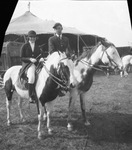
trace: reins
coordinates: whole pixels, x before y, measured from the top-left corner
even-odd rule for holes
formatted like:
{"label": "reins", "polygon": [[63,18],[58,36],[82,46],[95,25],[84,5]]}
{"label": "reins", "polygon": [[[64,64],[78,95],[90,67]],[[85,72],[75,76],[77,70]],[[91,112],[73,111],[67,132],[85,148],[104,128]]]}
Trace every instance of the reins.
{"label": "reins", "polygon": [[[108,68],[108,67],[103,65],[99,65],[97,66],[96,64],[97,67],[94,66],[96,65],[90,64],[87,62],[85,63],[88,63],[90,65],[92,65],[90,66],[97,70],[105,72],[101,69],[97,68],[98,67]],[[116,62],[112,59],[111,59],[106,50],[106,49],[103,51],[106,53],[107,57],[109,60],[109,61],[111,64],[112,66],[112,61],[116,66],[117,67],[118,66]],[[82,41],[87,48],[88,48],[87,44],[86,44],[81,36],[79,36]],[[104,53],[101,55],[103,56]]]}
{"label": "reins", "polygon": [[[108,69],[109,67],[110,66],[100,65],[96,65],[92,64],[87,61],[83,60],[81,60],[79,61],[87,65],[92,67],[93,69],[103,72],[106,76],[106,72],[101,68],[105,68]],[[107,49],[105,49],[102,55],[102,58],[105,52],[107,56],[107,57],[109,60],[109,61],[111,64],[112,66],[112,61],[116,66],[117,67],[118,66],[116,62],[112,59],[111,59],[106,50]]]}
{"label": "reins", "polygon": [[[84,60],[80,60],[80,62],[88,66],[89,66],[94,69],[98,71],[99,71],[103,72],[106,76],[106,71],[105,73],[103,69],[102,68],[102,67],[107,68],[109,67],[102,65],[94,65]],[[98,67],[99,67],[99,68],[98,69]]]}
{"label": "reins", "polygon": [[[46,63],[43,63],[43,67],[44,67],[46,71],[49,75],[53,81],[61,87],[65,89],[65,90],[69,89],[69,86],[67,86],[62,79],[59,78],[53,75],[48,69],[45,64]],[[65,85],[65,86],[62,84],[60,84],[62,83],[64,83]],[[60,83],[59,82],[60,82],[62,82]]]}

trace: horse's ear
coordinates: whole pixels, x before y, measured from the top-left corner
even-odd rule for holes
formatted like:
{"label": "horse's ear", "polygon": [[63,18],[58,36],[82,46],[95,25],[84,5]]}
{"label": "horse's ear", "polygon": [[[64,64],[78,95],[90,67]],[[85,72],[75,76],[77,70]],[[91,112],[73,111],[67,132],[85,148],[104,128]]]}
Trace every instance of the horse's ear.
{"label": "horse's ear", "polygon": [[64,67],[64,63],[58,63],[57,72],[58,73],[60,69],[62,69]]}
{"label": "horse's ear", "polygon": [[60,63],[58,63],[57,72],[58,74],[61,66],[60,65]]}

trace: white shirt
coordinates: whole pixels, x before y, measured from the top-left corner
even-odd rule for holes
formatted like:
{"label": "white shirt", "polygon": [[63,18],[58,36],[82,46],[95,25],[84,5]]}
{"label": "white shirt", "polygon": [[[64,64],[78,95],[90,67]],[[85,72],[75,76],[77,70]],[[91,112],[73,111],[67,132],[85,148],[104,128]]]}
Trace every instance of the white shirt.
{"label": "white shirt", "polygon": [[57,37],[61,37],[59,38],[62,39],[62,34],[60,35],[56,34]]}
{"label": "white shirt", "polygon": [[32,51],[33,53],[34,51],[35,43],[33,43],[30,41],[29,41]]}

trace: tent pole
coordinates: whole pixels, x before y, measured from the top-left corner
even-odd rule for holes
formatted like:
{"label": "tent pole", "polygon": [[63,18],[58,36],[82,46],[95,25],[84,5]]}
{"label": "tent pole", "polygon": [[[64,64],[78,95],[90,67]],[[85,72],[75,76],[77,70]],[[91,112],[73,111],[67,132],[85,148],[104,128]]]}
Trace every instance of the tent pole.
{"label": "tent pole", "polygon": [[24,37],[24,42],[26,43],[27,42],[25,34],[23,35]]}
{"label": "tent pole", "polygon": [[77,36],[77,45],[78,55],[79,57],[79,33]]}
{"label": "tent pole", "polygon": [[97,35],[95,38],[95,45],[97,45]]}

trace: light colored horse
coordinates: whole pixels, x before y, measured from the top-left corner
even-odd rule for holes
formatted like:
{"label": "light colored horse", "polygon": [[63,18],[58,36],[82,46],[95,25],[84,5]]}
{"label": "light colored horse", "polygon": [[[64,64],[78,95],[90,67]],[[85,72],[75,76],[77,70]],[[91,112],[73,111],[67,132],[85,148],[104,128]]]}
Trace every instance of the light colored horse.
{"label": "light colored horse", "polygon": [[131,64],[132,66],[132,55],[127,55],[123,57],[122,56],[123,69],[120,73],[121,77],[126,76],[124,77],[128,76],[128,71],[129,73],[128,69],[129,71]]}
{"label": "light colored horse", "polygon": [[[122,62],[117,50],[114,45],[112,45],[107,48],[103,45],[100,43],[90,52],[92,53],[88,56],[87,56],[80,61],[77,66],[76,66],[72,69],[73,71],[73,76],[74,76],[72,84],[73,88],[70,91],[69,111],[68,114],[68,126],[67,124],[68,130],[72,130],[72,113],[74,109],[74,105],[78,95],[79,95],[81,107],[83,119],[85,125],[91,125],[86,117],[86,106],[85,104],[88,99],[87,94],[87,93],[91,86],[93,82],[93,76],[97,68],[97,65],[98,67],[101,60],[104,64],[106,64],[113,69],[116,69],[117,67],[120,69],[122,69]],[[76,62],[75,63],[76,65]]]}
{"label": "light colored horse", "polygon": [[[39,106],[40,114],[38,114],[38,138],[41,138],[42,133],[41,128],[42,121],[44,112],[47,112],[46,116],[47,118],[47,126],[49,134],[51,134],[52,129],[51,128],[50,121],[50,117],[53,107],[53,103],[52,101],[58,96],[59,90],[59,86],[67,87],[70,83],[70,76],[72,79],[72,73],[71,69],[73,64],[72,60],[68,59],[67,58],[65,54],[60,52],[54,52],[53,54],[49,55],[46,62],[42,69],[38,75],[38,76],[35,88],[36,90],[36,94],[39,102]],[[18,95],[18,99],[19,99],[18,103],[20,115],[21,120],[24,121],[24,119],[22,111],[22,99],[29,99],[28,89],[21,89],[18,82],[19,72],[22,66],[14,66],[10,68],[9,68],[4,75],[3,79],[5,92],[6,93],[6,97],[7,117],[7,125],[11,125],[11,120],[10,116],[11,112],[12,95],[14,91],[16,91]],[[65,83],[64,83],[60,81],[65,81]]]}

